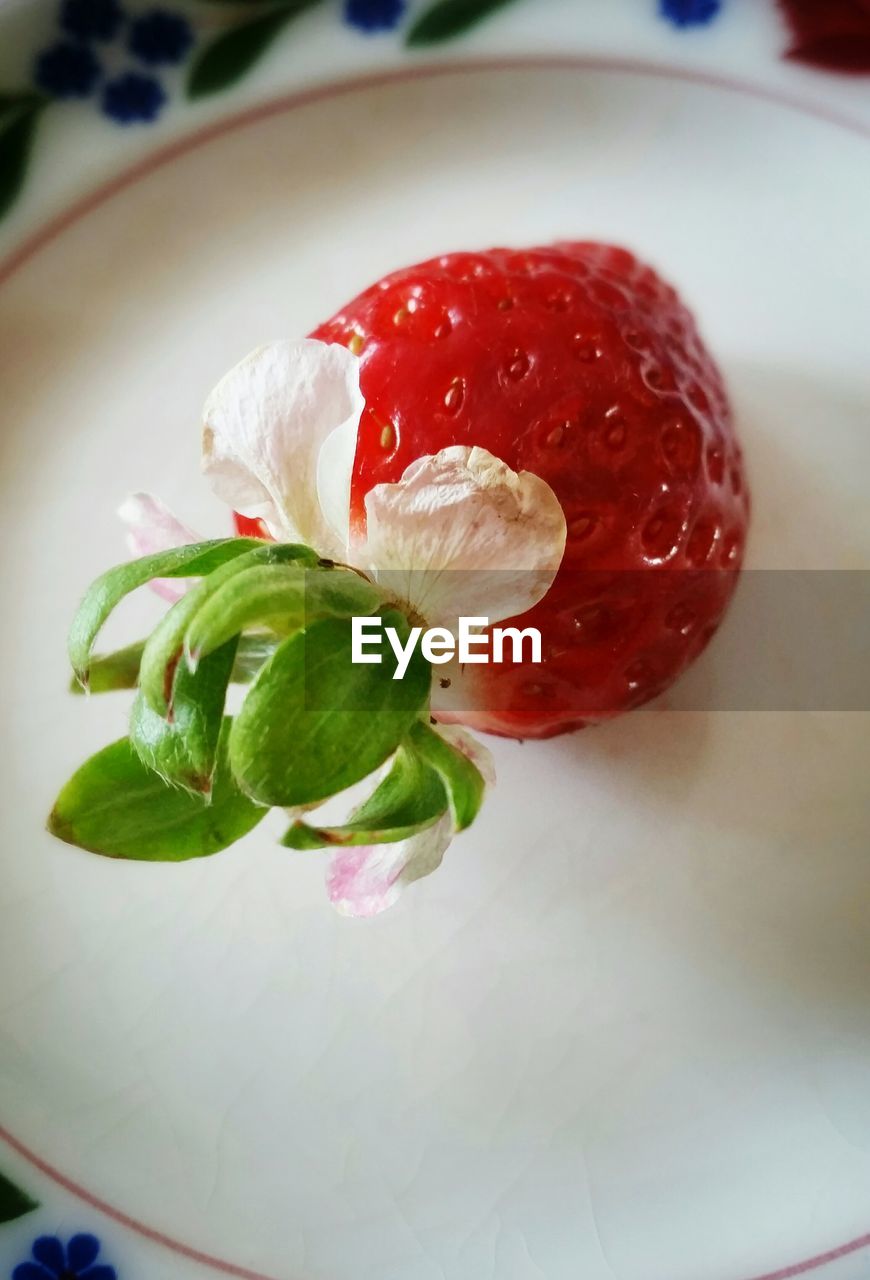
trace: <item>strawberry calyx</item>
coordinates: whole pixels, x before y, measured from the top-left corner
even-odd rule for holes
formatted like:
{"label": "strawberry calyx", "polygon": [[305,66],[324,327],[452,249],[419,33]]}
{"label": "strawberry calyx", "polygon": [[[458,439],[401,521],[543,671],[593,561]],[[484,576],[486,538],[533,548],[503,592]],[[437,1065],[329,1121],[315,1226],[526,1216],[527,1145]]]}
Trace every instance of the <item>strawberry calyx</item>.
{"label": "strawberry calyx", "polygon": [[[128,735],[87,760],[62,788],[48,821],[49,831],[65,842],[107,856],[146,861],[177,861],[218,853],[252,829],[272,807],[290,811],[292,823],[282,843],[294,849],[353,849],[359,869],[380,846],[394,845],[390,874],[379,882],[378,910],[394,901],[403,883],[427,873],[418,856],[433,870],[432,842],[445,846],[474,820],[483,800],[486,780],[473,758],[485,759],[485,748],[452,742],[429,718],[432,667],[416,649],[402,679],[395,679],[396,661],[388,655],[376,666],[351,662],[351,618],[380,617],[406,640],[411,625],[384,590],[358,569],[334,563],[305,544],[234,538],[191,544],[142,557],[109,570],[87,592],[70,629],[69,650],[77,687],[94,692],[136,688]],[[110,655],[95,656],[93,648],[104,622],[130,591],[158,579],[184,582],[188,589],[168,610],[147,639]],[[311,826],[301,815],[383,768],[386,774],[340,826]],[[348,876],[335,874],[329,880],[344,886],[336,905],[346,912],[371,915],[372,893],[348,897]],[[225,712],[230,683],[246,684],[249,689],[236,715]]]}

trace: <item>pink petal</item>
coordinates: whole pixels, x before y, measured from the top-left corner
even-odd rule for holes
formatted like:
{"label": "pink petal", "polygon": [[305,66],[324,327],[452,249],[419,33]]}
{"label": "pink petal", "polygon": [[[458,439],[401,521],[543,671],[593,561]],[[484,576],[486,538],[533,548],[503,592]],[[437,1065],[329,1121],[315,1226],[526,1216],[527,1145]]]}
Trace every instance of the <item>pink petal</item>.
{"label": "pink petal", "polygon": [[[127,529],[127,544],[132,556],[138,558],[168,550],[202,540],[199,536],[178,520],[158,498],[144,493],[137,493],[129,496],[118,510],[118,515]],[[190,584],[189,580],[155,579],[149,585],[158,595],[173,603],[184,595]]]}
{"label": "pink petal", "polygon": [[345,849],[336,852],[332,857],[327,874],[327,893],[334,907],[343,915],[359,918],[370,918],[393,906],[407,885],[437,869],[453,836],[449,815],[445,815],[440,821],[409,839],[397,843]]}
{"label": "pink petal", "polygon": [[[369,919],[393,906],[407,885],[434,872],[440,865],[454,834],[450,814],[445,814],[438,822],[406,840],[390,844],[342,849],[333,854],[327,873],[327,893],[334,907],[344,916]],[[435,729],[441,736],[469,759],[479,770],[488,786],[494,785],[496,780],[492,755],[486,747],[461,727],[438,724]]]}

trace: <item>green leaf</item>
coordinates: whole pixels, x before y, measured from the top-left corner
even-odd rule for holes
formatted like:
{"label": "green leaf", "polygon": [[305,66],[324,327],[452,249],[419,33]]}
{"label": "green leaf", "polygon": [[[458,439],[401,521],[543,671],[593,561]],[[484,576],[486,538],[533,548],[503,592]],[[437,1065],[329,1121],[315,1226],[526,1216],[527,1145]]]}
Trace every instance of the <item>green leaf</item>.
{"label": "green leaf", "polygon": [[289,829],[282,842],[285,846],[299,850],[309,850],[327,847],[366,845],[396,842],[407,838],[433,825],[447,812],[448,802],[444,787],[437,773],[424,762],[414,749],[400,744],[389,772],[369,798],[354,811],[346,825],[314,828],[299,820]]}
{"label": "green leaf", "polygon": [[[90,660],[87,693],[101,693],[133,688],[137,684],[142,653],[145,645],[145,641],[140,641],[108,654],[93,656]],[[70,692],[82,696],[86,691],[80,681],[73,675],[70,684]]]}
{"label": "green leaf", "polygon": [[215,854],[251,831],[267,812],[238,791],[225,759],[230,720],[225,721],[210,802],[168,784],[143,764],[126,737],[92,756],[70,779],[60,793],[48,821],[48,830],[64,842],[105,856],[142,861],[180,861]]}
{"label": "green leaf", "polygon": [[449,40],[462,34],[493,13],[509,4],[513,0],[440,0],[425,11],[411,28],[405,42],[410,46],[423,46]]}
{"label": "green leaf", "polygon": [[[262,803],[293,806],[325,799],[367,776],[390,756],[428,701],[431,669],[417,648],[402,680],[393,680],[396,665],[391,653],[380,665],[352,664],[350,620],[324,619],[284,641],[258,675],[232,728],[229,751],[231,766],[242,789]],[[404,641],[408,630],[406,619],[393,610],[383,610],[385,625],[395,627]]]}
{"label": "green leaf", "polygon": [[140,668],[140,687],[150,707],[159,715],[168,715],[172,704],[174,679],[178,670],[186,631],[202,605],[226,583],[256,564],[287,564],[301,561],[316,564],[316,555],[308,548],[295,544],[279,544],[253,540],[254,547],[217,568],[175,603],[155,628],[145,645]]}
{"label": "green leaf", "polygon": [[[139,642],[105,655],[91,657],[88,692],[95,694],[135,688],[138,682],[141,659],[146,641]],[[277,644],[275,637],[262,634],[240,635],[231,680],[237,683],[249,683],[263,664],[273,654]],[[72,693],[81,696],[85,691],[79,681],[73,676],[68,689]]]}
{"label": "green leaf", "polygon": [[75,674],[82,684],[87,684],[91,651],[98,633],[113,610],[129,593],[156,578],[194,577],[211,574],[218,566],[265,544],[260,540],[249,538],[217,540],[183,546],[115,566],[102,575],[91,585],[80,604],[70,630],[68,641],[69,658]]}
{"label": "green leaf", "polygon": [[38,99],[27,104],[19,103],[17,108],[6,106],[0,125],[0,219],[6,214],[17,198],[24,184],[36,129],[45,104],[42,100]]}
{"label": "green leaf", "polygon": [[409,741],[427,764],[438,773],[446,790],[455,831],[463,831],[474,821],[482,805],[486,783],[480,772],[470,760],[427,724],[419,721],[413,725],[409,735]]}
{"label": "green leaf", "polygon": [[40,1206],[39,1204],[0,1173],[0,1223],[6,1223],[17,1219],[31,1212]]}
{"label": "green leaf", "polygon": [[249,626],[265,625],[278,633],[289,634],[308,623],[327,616],[368,616],[383,603],[382,593],[372,583],[355,573],[333,568],[304,569],[296,566],[274,565],[256,565],[235,576],[208,599],[188,627],[184,642],[186,651],[195,662]]}
{"label": "green leaf", "polygon": [[317,4],[321,0],[286,0],[277,7],[221,34],[201,51],[191,66],[187,87],[188,98],[194,99],[228,89],[246,75],[263,56],[283,29],[290,21]]}
{"label": "green leaf", "polygon": [[246,684],[251,682],[264,664],[274,654],[278,641],[273,635],[255,633],[248,635],[241,635],[238,639],[237,651],[231,679],[235,683]]}
{"label": "green leaf", "polygon": [[208,794],[211,789],[227,688],[235,659],[236,641],[232,640],[211,654],[192,672],[182,661],[174,684],[171,720],[153,712],[140,690],[134,703],[130,721],[130,741],[143,763],[171,784],[181,786],[195,793]]}

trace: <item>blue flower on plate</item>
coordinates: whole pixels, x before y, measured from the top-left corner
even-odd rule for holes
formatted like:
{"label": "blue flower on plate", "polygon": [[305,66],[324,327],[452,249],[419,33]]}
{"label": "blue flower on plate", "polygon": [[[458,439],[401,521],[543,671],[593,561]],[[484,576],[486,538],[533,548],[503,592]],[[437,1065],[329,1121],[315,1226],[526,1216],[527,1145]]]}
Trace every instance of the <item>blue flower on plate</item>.
{"label": "blue flower on plate", "polygon": [[36,85],[55,99],[87,98],[94,89],[99,78],[101,69],[98,60],[88,47],[67,41],[60,41],[43,50],[37,57],[34,68],[34,78]]}
{"label": "blue flower on plate", "polygon": [[190,24],[182,17],[163,9],[154,9],[136,18],[131,24],[128,41],[129,51],[144,64],[153,66],[178,64],[183,61],[193,44],[194,37]]}
{"label": "blue flower on plate", "polygon": [[66,1247],[57,1236],[44,1236],[37,1239],[32,1246],[32,1261],[26,1261],[17,1266],[12,1274],[12,1280],[117,1280],[116,1270],[110,1266],[97,1263],[100,1250],[100,1242],[95,1236],[88,1234],[77,1234],[70,1239]]}
{"label": "blue flower on plate", "polygon": [[37,87],[54,99],[89,98],[102,86],[99,101],[103,113],[117,123],[124,125],[154,122],[167,102],[167,92],[155,75],[130,67],[120,69],[111,79],[105,80],[105,67],[95,48],[97,41],[114,42],[115,56],[120,52],[121,32],[127,28],[123,38],[126,53],[141,67],[152,68],[177,65],[186,59],[194,44],[193,28],[186,18],[167,9],[156,7],[128,19],[119,0],[62,0],[57,14],[62,37],[38,53],[34,65],[33,78]]}
{"label": "blue flower on plate", "polygon": [[398,26],[406,10],[406,0],[345,0],[344,16],[347,23],[365,32],[371,33],[391,30]]}
{"label": "blue flower on plate", "polygon": [[676,26],[682,28],[708,24],[718,15],[722,6],[722,0],[659,0],[659,7],[661,15],[670,21]]}
{"label": "blue flower on plate", "polygon": [[166,101],[166,92],[155,77],[131,71],[107,82],[102,94],[102,108],[105,114],[120,124],[146,123],[155,121]]}
{"label": "blue flower on plate", "polygon": [[79,40],[112,40],[117,34],[124,19],[124,15],[118,0],[64,0],[61,6],[59,18],[60,26],[70,35]]}

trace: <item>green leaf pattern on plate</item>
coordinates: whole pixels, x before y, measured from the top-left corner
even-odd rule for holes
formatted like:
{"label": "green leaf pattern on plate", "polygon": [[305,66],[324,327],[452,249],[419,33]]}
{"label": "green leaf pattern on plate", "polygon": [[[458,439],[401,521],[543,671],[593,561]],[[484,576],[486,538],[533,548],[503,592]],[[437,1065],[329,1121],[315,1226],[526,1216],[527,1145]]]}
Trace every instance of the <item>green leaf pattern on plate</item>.
{"label": "green leaf pattern on plate", "polygon": [[259,16],[247,20],[223,33],[202,49],[196,57],[191,67],[187,84],[187,95],[193,99],[224,91],[238,82],[261,60],[290,21],[321,2],[319,0],[287,0],[269,8]]}
{"label": "green leaf pattern on plate", "polygon": [[30,94],[6,95],[0,97],[0,220],[5,215],[17,198],[24,184],[39,120],[46,104],[44,100]]}
{"label": "green leaf pattern on plate", "polygon": [[2,1174],[0,1174],[0,1224],[11,1222],[35,1210],[38,1206],[37,1202]]}
{"label": "green leaf pattern on plate", "polygon": [[413,25],[406,38],[408,46],[423,46],[443,42],[460,36],[501,8],[505,7],[515,0],[438,0],[431,8],[427,9]]}

